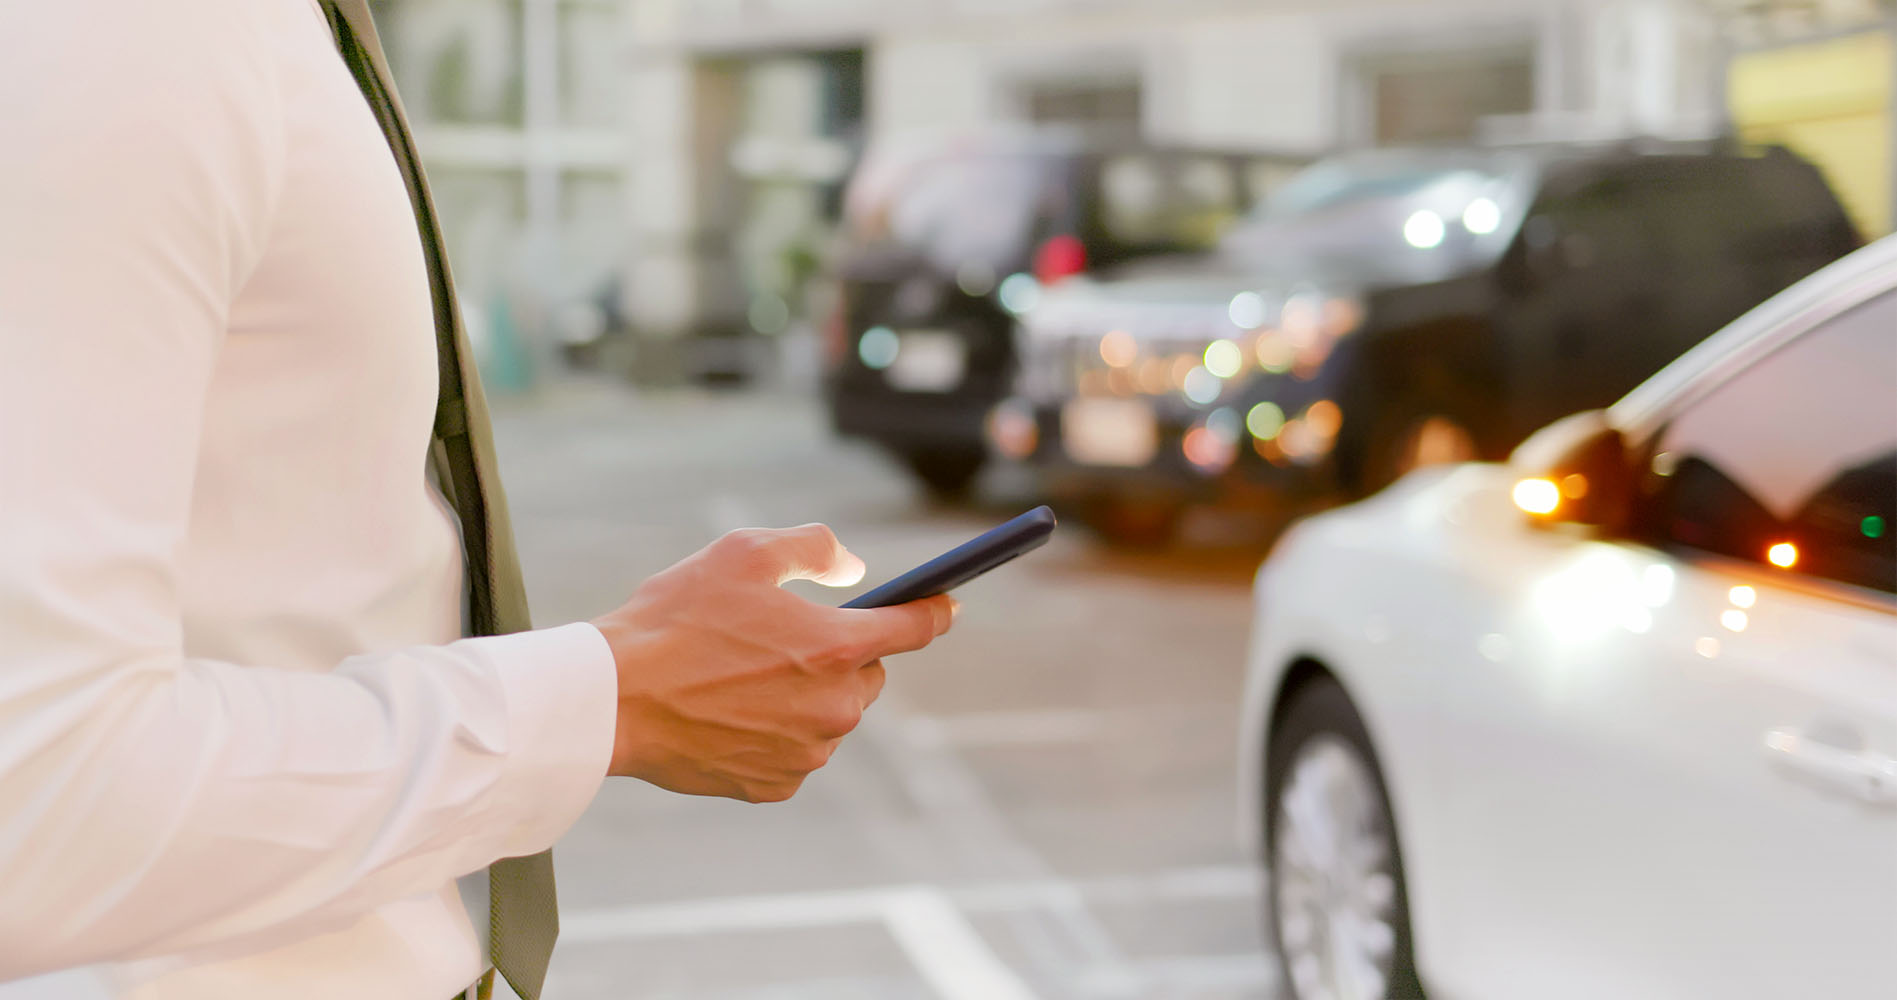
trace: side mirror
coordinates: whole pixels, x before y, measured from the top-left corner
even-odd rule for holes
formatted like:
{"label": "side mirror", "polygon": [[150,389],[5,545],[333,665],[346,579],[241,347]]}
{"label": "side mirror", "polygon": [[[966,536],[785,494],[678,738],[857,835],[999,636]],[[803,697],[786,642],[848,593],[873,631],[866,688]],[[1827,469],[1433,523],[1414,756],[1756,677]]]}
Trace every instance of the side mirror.
{"label": "side mirror", "polygon": [[1631,521],[1636,485],[1626,440],[1617,428],[1608,423],[1604,410],[1585,411],[1555,422],[1532,435],[1517,448],[1508,464],[1518,474],[1510,495],[1516,506],[1539,523],[1583,525],[1610,535],[1624,531]]}

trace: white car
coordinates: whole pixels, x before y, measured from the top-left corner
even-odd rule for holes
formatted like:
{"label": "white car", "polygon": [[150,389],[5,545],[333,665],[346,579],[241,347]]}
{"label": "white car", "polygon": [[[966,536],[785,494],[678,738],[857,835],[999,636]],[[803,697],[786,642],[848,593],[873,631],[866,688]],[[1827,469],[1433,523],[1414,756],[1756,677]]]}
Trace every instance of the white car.
{"label": "white car", "polygon": [[1420,472],[1375,497],[1295,526],[1259,571],[1241,764],[1247,833],[1270,872],[1268,912],[1291,996],[1303,1000],[1430,996],[1455,1000],[1715,1000],[1897,997],[1897,383],[1897,237],[1843,259],[1735,321],[1608,410],[1570,417],[1530,438],[1507,463]]}

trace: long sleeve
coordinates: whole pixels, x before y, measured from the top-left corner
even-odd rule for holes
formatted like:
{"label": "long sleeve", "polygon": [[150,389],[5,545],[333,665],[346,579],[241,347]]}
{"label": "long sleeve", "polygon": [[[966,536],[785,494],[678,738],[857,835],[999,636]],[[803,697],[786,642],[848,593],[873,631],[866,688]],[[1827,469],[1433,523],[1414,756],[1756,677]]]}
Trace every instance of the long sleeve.
{"label": "long sleeve", "polygon": [[288,163],[270,32],[301,4],[216,0],[178,4],[61,0],[0,5],[0,547],[0,981],[97,961],[209,948],[259,946],[334,929],[388,901],[432,890],[497,858],[543,850],[579,816],[603,778],[612,738],[614,679],[609,649],[589,624],[355,656],[328,670],[189,658],[179,553],[187,546],[204,423],[233,299],[251,277],[270,233]]}

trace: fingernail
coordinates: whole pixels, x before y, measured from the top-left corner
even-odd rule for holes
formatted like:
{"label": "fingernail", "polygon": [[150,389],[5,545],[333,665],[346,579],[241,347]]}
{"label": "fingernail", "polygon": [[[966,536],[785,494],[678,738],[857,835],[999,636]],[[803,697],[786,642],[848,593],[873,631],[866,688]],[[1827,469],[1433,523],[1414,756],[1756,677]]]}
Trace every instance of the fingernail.
{"label": "fingernail", "polygon": [[961,602],[951,597],[949,598],[950,618],[951,625],[958,619],[961,612]]}

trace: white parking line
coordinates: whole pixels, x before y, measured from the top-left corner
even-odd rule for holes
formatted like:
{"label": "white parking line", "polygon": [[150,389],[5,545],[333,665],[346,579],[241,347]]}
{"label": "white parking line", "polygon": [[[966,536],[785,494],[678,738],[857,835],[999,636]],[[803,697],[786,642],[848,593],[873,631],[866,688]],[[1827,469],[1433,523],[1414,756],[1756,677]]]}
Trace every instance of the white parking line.
{"label": "white parking line", "polygon": [[958,746],[996,747],[1086,743],[1099,740],[1114,733],[1119,717],[1132,713],[1110,713],[1094,709],[1058,708],[1054,709],[988,711],[905,720],[911,740],[926,741],[931,739]]}
{"label": "white parking line", "polygon": [[874,922],[882,919],[891,888],[743,896],[637,905],[563,913],[561,920],[561,941],[569,943],[613,941],[625,939],[819,927]]}
{"label": "white parking line", "polygon": [[[1111,935],[1088,909],[1084,901],[1027,842],[1017,836],[972,769],[945,737],[937,719],[905,713],[899,704],[867,720],[860,731],[891,761],[892,771],[941,837],[988,870],[1002,872],[1016,880],[1047,886],[1047,899],[1032,912],[1023,912],[1013,921],[1012,936],[1042,974],[1064,978],[1081,967],[1092,971],[1109,986],[1099,995],[1110,998],[1137,996],[1137,985]],[[885,727],[899,725],[897,732]]]}
{"label": "white parking line", "polygon": [[[562,917],[562,940],[570,943],[873,923],[887,918],[891,899],[904,899],[919,887],[898,885],[858,889],[738,896],[572,911]],[[967,913],[1010,913],[1081,901],[1120,903],[1145,901],[1178,902],[1256,899],[1260,886],[1258,873],[1244,866],[1212,866],[1170,870],[1147,875],[1073,881],[1051,879],[977,884],[958,888],[921,887]]]}
{"label": "white parking line", "polygon": [[918,887],[890,892],[885,899],[884,917],[889,931],[936,993],[945,1000],[1037,1000],[1029,986],[993,952],[946,895],[935,889]]}

